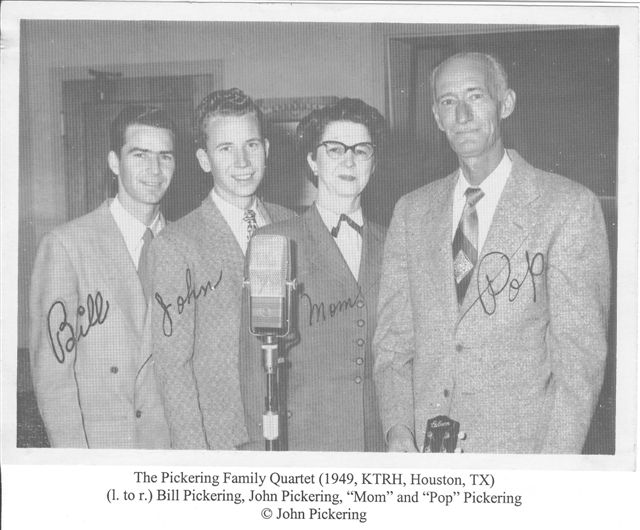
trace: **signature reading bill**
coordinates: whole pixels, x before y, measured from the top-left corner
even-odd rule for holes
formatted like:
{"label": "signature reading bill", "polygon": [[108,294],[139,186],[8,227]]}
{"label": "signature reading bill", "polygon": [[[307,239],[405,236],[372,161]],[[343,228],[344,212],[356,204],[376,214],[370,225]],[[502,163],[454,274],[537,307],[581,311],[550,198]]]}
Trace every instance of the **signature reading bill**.
{"label": "signature reading bill", "polygon": [[77,316],[78,321],[86,316],[86,325],[77,324],[77,330],[68,319],[67,309],[63,301],[58,300],[51,305],[47,317],[47,329],[53,353],[59,363],[65,363],[66,354],[75,350],[81,339],[87,336],[93,327],[104,323],[107,317],[109,309],[109,302],[104,300],[101,292],[97,291],[95,295],[89,294],[86,300],[86,306],[79,305],[72,320]]}

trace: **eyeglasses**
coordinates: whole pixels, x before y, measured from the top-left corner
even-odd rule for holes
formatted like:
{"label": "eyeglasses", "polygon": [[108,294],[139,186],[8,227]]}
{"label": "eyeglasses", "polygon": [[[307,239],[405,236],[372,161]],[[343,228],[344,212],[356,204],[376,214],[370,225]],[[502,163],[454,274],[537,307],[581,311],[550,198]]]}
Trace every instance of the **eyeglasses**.
{"label": "eyeglasses", "polygon": [[354,159],[357,161],[366,161],[372,158],[375,151],[375,145],[369,142],[363,142],[348,146],[341,142],[337,141],[324,141],[317,145],[316,148],[323,146],[325,149],[328,156],[333,159],[337,159],[342,158],[350,149],[354,154]]}

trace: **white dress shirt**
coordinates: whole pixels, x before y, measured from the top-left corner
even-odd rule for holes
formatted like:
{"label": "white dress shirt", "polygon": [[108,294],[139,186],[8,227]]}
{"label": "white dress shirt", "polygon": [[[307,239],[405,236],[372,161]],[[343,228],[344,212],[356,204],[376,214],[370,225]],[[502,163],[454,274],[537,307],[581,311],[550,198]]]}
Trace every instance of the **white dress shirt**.
{"label": "white dress shirt", "polygon": [[[146,230],[147,226],[136,218],[123,207],[117,196],[110,204],[110,211],[124,239],[128,251],[137,271],[141,252],[144,242],[143,237]],[[159,212],[149,226],[155,238],[165,225],[164,216]]]}
{"label": "white dress shirt", "polygon": [[478,256],[482,249],[488,234],[494,214],[502,192],[511,172],[512,162],[505,150],[502,160],[490,175],[478,186],[472,186],[466,179],[461,168],[459,171],[458,181],[454,190],[453,207],[452,241],[453,241],[466,201],[465,192],[468,187],[479,187],[484,192],[484,196],[479,200],[475,207],[478,217]]}
{"label": "white dress shirt", "polygon": [[[214,186],[210,193],[211,198],[228,225],[242,250],[245,255],[248,245],[248,224],[243,218],[245,214],[246,210],[237,207],[229,203],[221,197],[216,191]],[[248,209],[252,209],[256,215],[256,221],[257,227],[261,227],[267,224],[257,207],[258,200],[254,197],[252,202]]]}
{"label": "white dress shirt", "polygon": [[[362,248],[362,236],[346,222],[344,220],[340,226],[338,236],[334,239],[340,251],[355,279],[358,280]],[[316,202],[316,206],[323,221],[329,232],[338,225],[340,215],[324,208]],[[363,219],[362,210],[360,209],[348,216],[358,225],[363,226]]]}

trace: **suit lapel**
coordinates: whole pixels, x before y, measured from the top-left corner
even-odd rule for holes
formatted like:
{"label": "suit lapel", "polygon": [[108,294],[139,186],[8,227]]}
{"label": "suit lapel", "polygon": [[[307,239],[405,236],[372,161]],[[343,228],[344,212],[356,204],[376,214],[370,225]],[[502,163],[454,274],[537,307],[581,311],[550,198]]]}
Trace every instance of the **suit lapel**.
{"label": "suit lapel", "polygon": [[452,214],[453,194],[457,177],[457,172],[447,176],[443,185],[435,190],[429,201],[432,207],[421,213],[418,221],[409,228],[409,246],[414,245],[416,249],[418,269],[423,276],[417,284],[421,294],[420,298],[425,307],[439,307],[444,319],[450,322],[456,322],[458,314],[458,306],[454,281],[452,251]]}
{"label": "suit lapel", "polygon": [[263,218],[265,222],[266,225],[272,224],[274,222],[271,217],[267,208],[263,201],[258,198],[256,198],[256,209]]}
{"label": "suit lapel", "polygon": [[311,248],[315,255],[310,266],[317,268],[325,273],[329,271],[333,278],[342,284],[347,289],[356,290],[356,281],[338,247],[334,239],[325,225],[314,203],[303,215],[308,234],[311,242]]}
{"label": "suit lapel", "polygon": [[[488,234],[479,257],[477,266],[481,266],[483,260],[488,254],[501,253],[505,255],[512,261],[513,256],[523,248],[526,242],[529,230],[535,222],[535,213],[534,208],[535,200],[539,195],[537,187],[533,179],[533,168],[526,163],[515,151],[507,151],[513,162],[511,172],[496,208]],[[474,270],[474,276],[468,289],[460,311],[460,321],[476,306],[480,305],[478,289],[478,284],[475,280],[478,270]],[[484,268],[480,272],[481,280],[488,274],[492,279],[506,269],[506,260],[491,260],[491,263],[500,263],[499,266]],[[480,287],[486,286],[486,282],[480,281]]]}
{"label": "suit lapel", "polygon": [[228,258],[233,264],[242,264],[244,261],[244,255],[231,229],[213,201],[210,196],[207,196],[202,203],[201,208],[201,212],[207,232],[211,237],[216,239],[219,245],[232,250],[231,255],[221,257]]}
{"label": "suit lapel", "polygon": [[139,308],[146,308],[146,301],[136,268],[131,258],[124,239],[113,217],[109,208],[111,200],[106,200],[99,210],[99,225],[96,229],[101,233],[95,240],[100,242],[102,247],[102,254],[107,258],[102,261],[101,266],[105,267],[105,277],[110,279],[111,286],[116,293],[119,299],[123,301],[120,308],[126,316],[128,321],[132,323],[137,333],[141,336],[144,324],[145,312]]}
{"label": "suit lapel", "polygon": [[378,287],[380,266],[382,262],[383,248],[384,240],[382,236],[372,229],[371,224],[364,218],[362,241],[362,251],[358,279],[358,283],[362,292],[366,299],[369,293],[373,292],[377,292]]}

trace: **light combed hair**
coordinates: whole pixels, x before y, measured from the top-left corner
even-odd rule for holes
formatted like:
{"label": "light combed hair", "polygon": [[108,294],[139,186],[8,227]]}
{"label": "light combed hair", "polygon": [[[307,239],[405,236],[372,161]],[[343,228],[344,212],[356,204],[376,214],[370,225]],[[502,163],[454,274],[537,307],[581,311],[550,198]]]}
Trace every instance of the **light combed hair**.
{"label": "light combed hair", "polygon": [[466,58],[475,60],[480,62],[487,66],[490,75],[489,84],[489,89],[498,100],[502,100],[506,92],[509,88],[507,74],[502,64],[494,57],[488,54],[477,52],[461,52],[447,58],[440,63],[432,70],[430,78],[430,86],[432,97],[432,102],[436,104],[435,82],[440,71],[445,65],[451,61]]}
{"label": "light combed hair", "polygon": [[196,139],[198,146],[206,150],[206,144],[207,140],[206,131],[208,121],[213,118],[219,116],[242,116],[248,114],[254,114],[258,121],[260,128],[261,135],[265,137],[265,122],[263,114],[261,110],[253,100],[241,90],[237,88],[218,90],[211,93],[204,98],[197,107],[195,112],[196,116]]}

